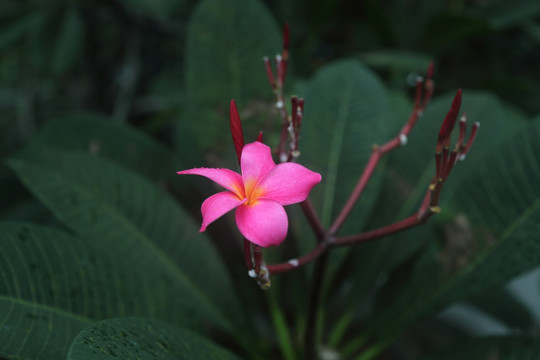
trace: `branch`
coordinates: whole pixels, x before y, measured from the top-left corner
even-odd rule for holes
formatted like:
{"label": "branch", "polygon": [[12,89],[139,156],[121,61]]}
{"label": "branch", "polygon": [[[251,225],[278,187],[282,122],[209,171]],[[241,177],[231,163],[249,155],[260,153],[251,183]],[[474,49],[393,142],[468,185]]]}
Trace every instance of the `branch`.
{"label": "branch", "polygon": [[430,101],[434,86],[432,78],[433,72],[433,63],[430,63],[427,72],[427,81],[420,77],[417,80],[414,105],[408,120],[397,136],[381,146],[374,146],[371,155],[365,168],[348,200],[330,228],[329,233],[333,235],[338,231],[345,221],[363,192],[382,156],[399,146],[407,144],[408,136],[412,129]]}

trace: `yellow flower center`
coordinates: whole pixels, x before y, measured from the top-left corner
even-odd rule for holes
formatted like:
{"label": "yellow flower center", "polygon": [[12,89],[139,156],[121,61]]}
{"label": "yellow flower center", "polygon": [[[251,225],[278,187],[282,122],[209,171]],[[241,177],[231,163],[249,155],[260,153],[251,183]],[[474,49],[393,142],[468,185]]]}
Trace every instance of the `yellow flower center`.
{"label": "yellow flower center", "polygon": [[259,186],[257,186],[256,182],[254,179],[250,179],[244,183],[245,195],[245,199],[246,197],[247,201],[244,205],[255,205],[257,201],[260,197],[264,196],[264,189]]}

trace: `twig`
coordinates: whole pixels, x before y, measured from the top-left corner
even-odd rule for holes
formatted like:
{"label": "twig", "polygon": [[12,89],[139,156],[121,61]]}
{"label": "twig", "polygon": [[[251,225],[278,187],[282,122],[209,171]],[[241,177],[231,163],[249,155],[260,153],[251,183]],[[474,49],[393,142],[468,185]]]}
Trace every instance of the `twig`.
{"label": "twig", "polygon": [[374,146],[370,158],[351,195],[334,222],[330,228],[329,233],[334,235],[343,224],[352,210],[370,180],[375,169],[378,164],[381,157],[392,150],[399,146],[407,143],[408,136],[419,118],[423,113],[431,98],[433,90],[433,82],[432,78],[433,70],[433,63],[430,63],[427,73],[427,81],[418,76],[416,86],[414,106],[407,122],[396,137],[381,146]]}

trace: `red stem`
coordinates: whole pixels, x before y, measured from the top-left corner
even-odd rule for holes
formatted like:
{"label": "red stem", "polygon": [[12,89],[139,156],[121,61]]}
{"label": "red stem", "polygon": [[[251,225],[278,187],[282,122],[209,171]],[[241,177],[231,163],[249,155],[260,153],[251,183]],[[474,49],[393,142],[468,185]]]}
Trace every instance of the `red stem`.
{"label": "red stem", "polygon": [[381,153],[379,148],[374,149],[366,166],[363,172],[352,193],[347,202],[330,228],[329,233],[334,235],[342,225],[351,211],[365,188],[375,169],[378,163],[381,156]]}
{"label": "red stem", "polygon": [[248,240],[244,238],[244,252],[245,260],[248,271],[250,271],[254,268],[252,259],[251,250],[251,244]]}
{"label": "red stem", "polygon": [[319,242],[322,242],[325,237],[326,233],[321,221],[318,216],[310,200],[306,199],[304,202],[300,203],[300,205]]}
{"label": "red stem", "polygon": [[260,273],[262,261],[262,251],[260,246],[250,243],[251,248],[252,246],[253,255],[255,263],[254,265],[255,265],[254,269],[256,274],[259,275]]}
{"label": "red stem", "polygon": [[298,268],[303,266],[317,258],[326,251],[328,247],[327,243],[319,243],[315,248],[306,254],[301,257],[296,259],[292,259],[286,262],[278,264],[268,265],[267,268],[270,274],[277,274],[290,271]]}
{"label": "red stem", "polygon": [[420,223],[420,219],[417,213],[407,218],[398,222],[384,227],[359,234],[350,236],[336,238],[332,243],[333,246],[342,246],[355,244],[382,237],[390,235],[417,225]]}

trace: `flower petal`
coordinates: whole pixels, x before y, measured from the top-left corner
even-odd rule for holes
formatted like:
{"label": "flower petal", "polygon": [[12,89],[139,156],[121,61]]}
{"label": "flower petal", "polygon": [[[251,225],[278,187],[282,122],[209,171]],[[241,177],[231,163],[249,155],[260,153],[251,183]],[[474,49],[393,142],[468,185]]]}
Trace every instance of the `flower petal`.
{"label": "flower petal", "polygon": [[260,181],[263,178],[276,166],[272,158],[270,147],[258,141],[245,145],[242,151],[241,160],[241,168],[244,184],[252,183],[254,185]]}
{"label": "flower petal", "polygon": [[203,168],[196,168],[177,172],[177,174],[181,175],[188,174],[204,176],[236,194],[240,199],[245,197],[244,187],[241,175],[231,170],[227,169]]}
{"label": "flower petal", "polygon": [[301,165],[291,162],[287,163],[278,164],[258,186],[259,190],[264,193],[263,197],[266,199],[271,199],[283,205],[288,205],[304,201],[308,197],[309,193],[314,186],[321,181],[321,175],[308,169]]}
{"label": "flower petal", "polygon": [[288,219],[284,208],[277,202],[270,200],[261,199],[254,204],[249,206],[245,205],[239,206],[236,211],[236,223],[242,235],[250,241],[262,247],[266,247],[280,244],[286,238],[288,227]]}
{"label": "flower petal", "polygon": [[213,195],[206,199],[203,203],[201,207],[201,211],[203,218],[202,225],[200,231],[201,232],[205,231],[207,226],[211,223],[231,210],[237,207],[247,200],[240,200],[236,195],[229,191],[225,191]]}

